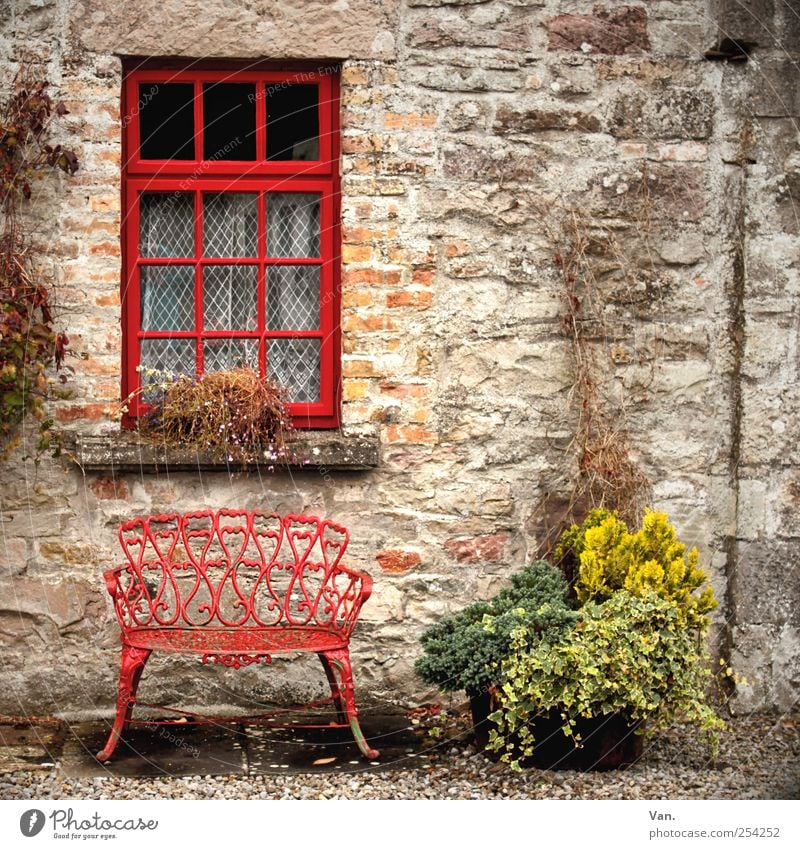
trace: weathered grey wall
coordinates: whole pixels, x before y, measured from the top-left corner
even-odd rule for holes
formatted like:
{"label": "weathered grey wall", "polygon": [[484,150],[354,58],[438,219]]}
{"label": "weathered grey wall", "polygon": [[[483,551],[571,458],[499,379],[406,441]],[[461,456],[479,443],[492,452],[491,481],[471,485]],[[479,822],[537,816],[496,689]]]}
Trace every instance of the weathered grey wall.
{"label": "weathered grey wall", "polygon": [[[54,416],[66,429],[113,436],[116,426],[103,412],[119,395],[120,54],[343,60],[343,325],[344,419],[347,429],[380,434],[381,466],[372,472],[109,474],[84,473],[68,461],[45,461],[38,470],[14,457],[0,471],[2,712],[108,710],[115,690],[117,631],[99,579],[102,566],[116,560],[114,527],[134,514],[205,506],[263,506],[328,514],[352,528],[351,561],[373,573],[377,583],[354,642],[359,689],[371,698],[409,704],[432,695],[411,672],[420,632],[443,614],[497,589],[509,572],[533,556],[538,540],[537,505],[564,462],[560,447],[569,435],[570,355],[560,331],[560,291],[545,210],[576,204],[616,234],[633,270],[623,291],[609,278],[605,319],[613,334],[613,386],[627,404],[627,423],[640,463],[654,483],[654,506],[669,511],[684,539],[699,546],[723,603],[719,635],[753,686],[736,696],[741,707],[790,707],[800,691],[797,438],[798,212],[800,153],[798,142],[800,22],[790,3],[764,0],[749,18],[723,0],[668,0],[599,6],[565,0],[341,0],[335,3],[136,3],[0,0],[0,63],[7,82],[21,61],[39,62],[71,112],[64,125],[83,162],[76,178],[42,182],[30,207],[46,273],[54,280],[77,358],[72,397],[54,403]],[[155,673],[144,682],[142,696],[228,703],[279,693],[287,682],[294,696],[317,691],[323,676],[295,663],[283,678],[251,669],[234,675],[178,662],[170,676]],[[757,42],[749,61],[735,64],[701,59],[724,36]]]}

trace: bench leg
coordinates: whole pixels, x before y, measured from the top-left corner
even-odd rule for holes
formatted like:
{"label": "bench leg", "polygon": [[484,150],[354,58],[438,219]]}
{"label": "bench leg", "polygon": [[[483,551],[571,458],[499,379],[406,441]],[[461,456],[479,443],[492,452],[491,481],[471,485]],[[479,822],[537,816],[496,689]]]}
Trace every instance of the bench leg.
{"label": "bench leg", "polygon": [[122,650],[118,691],[118,696],[115,720],[107,742],[103,750],[97,754],[97,759],[102,762],[106,761],[111,757],[124,730],[131,718],[139,681],[146,662],[150,655],[150,650],[141,649],[123,644]]}
{"label": "bench leg", "polygon": [[334,704],[337,714],[337,721],[341,724],[348,724],[348,720],[346,714],[336,674],[329,660],[323,652],[319,652],[318,655],[322,663],[327,679],[329,683]]}
{"label": "bench leg", "polygon": [[368,759],[373,760],[379,758],[379,752],[368,745],[360,727],[355,699],[354,686],[348,648],[320,653],[338,674],[339,682],[337,686],[340,694],[340,698],[344,703],[344,709],[346,716],[346,720],[350,726],[354,739],[363,755]]}

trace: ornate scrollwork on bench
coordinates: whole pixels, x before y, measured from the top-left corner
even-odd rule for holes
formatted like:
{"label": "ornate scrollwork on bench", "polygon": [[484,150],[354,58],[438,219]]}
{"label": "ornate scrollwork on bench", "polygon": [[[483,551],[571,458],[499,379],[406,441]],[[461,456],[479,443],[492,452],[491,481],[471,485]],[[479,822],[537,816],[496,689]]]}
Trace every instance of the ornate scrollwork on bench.
{"label": "ornate scrollwork on bench", "polygon": [[379,754],[367,744],[359,726],[348,647],[361,607],[371,594],[372,578],[341,564],[349,538],[347,529],[325,518],[223,509],[137,518],[123,524],[117,533],[127,562],[103,573],[122,632],[122,652],[116,716],[107,744],[97,757],[102,761],[108,760],[131,719],[139,678],[152,651],[199,655],[203,662],[213,661],[236,669],[259,662],[269,664],[275,652],[315,652],[323,664],[340,725],[350,727],[361,752],[371,760]]}

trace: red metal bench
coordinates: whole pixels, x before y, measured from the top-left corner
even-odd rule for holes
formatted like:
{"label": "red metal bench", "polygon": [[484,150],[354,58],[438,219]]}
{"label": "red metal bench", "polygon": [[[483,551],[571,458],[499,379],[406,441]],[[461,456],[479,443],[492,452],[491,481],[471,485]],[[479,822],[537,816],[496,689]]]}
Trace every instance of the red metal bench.
{"label": "red metal bench", "polygon": [[[103,573],[122,632],[122,652],[115,723],[105,746],[96,758],[107,761],[132,718],[138,684],[146,662],[153,650],[194,655],[235,668],[260,662],[269,663],[274,653],[304,651],[318,653],[331,689],[331,697],[314,705],[333,703],[337,720],[324,726],[349,727],[362,754],[372,760],[380,754],[368,745],[359,726],[348,646],[361,606],[371,594],[372,578],[340,564],[350,536],[345,528],[327,520],[311,517],[220,509],[137,518],[123,524],[117,534],[128,562]],[[188,712],[167,708],[196,721],[204,719]],[[265,715],[236,720],[263,720]]]}

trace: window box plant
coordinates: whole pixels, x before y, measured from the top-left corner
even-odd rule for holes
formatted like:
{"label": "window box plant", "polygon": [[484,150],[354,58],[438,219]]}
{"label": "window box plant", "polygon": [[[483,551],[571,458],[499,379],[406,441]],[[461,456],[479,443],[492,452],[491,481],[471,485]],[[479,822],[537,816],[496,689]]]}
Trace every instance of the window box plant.
{"label": "window box plant", "polygon": [[149,403],[148,413],[139,420],[140,432],[172,447],[192,447],[229,462],[260,463],[271,466],[286,459],[288,455],[287,441],[292,433],[292,420],[286,401],[286,390],[279,385],[262,377],[252,368],[240,367],[229,370],[207,373],[198,378],[159,373],[152,369],[143,369],[141,396]]}
{"label": "window box plant", "polygon": [[[558,619],[542,619],[543,608],[515,608],[513,622],[501,647],[494,641],[492,615],[483,618],[478,626],[461,613],[431,628],[422,638],[426,654],[417,664],[417,671],[429,682],[456,689],[459,683],[482,686],[481,691],[464,687],[476,707],[476,698],[488,692],[492,707],[488,747],[514,766],[530,763],[545,767],[607,768],[632,762],[639,755],[641,734],[665,728],[680,717],[712,732],[723,725],[708,697],[712,676],[705,639],[715,599],[698,564],[697,550],[687,551],[663,513],[647,512],[640,529],[632,534],[616,514],[595,509],[581,527],[573,526],[564,534],[556,550],[561,559],[572,557],[578,562],[577,579]],[[483,646],[482,658],[488,661],[479,674],[458,667],[459,656],[444,652],[452,644],[466,640],[468,627],[472,646]],[[444,681],[431,674],[449,656],[453,675]],[[448,641],[435,638],[447,628]],[[476,663],[480,652],[475,649],[470,663]],[[480,640],[481,626],[487,637]]]}

